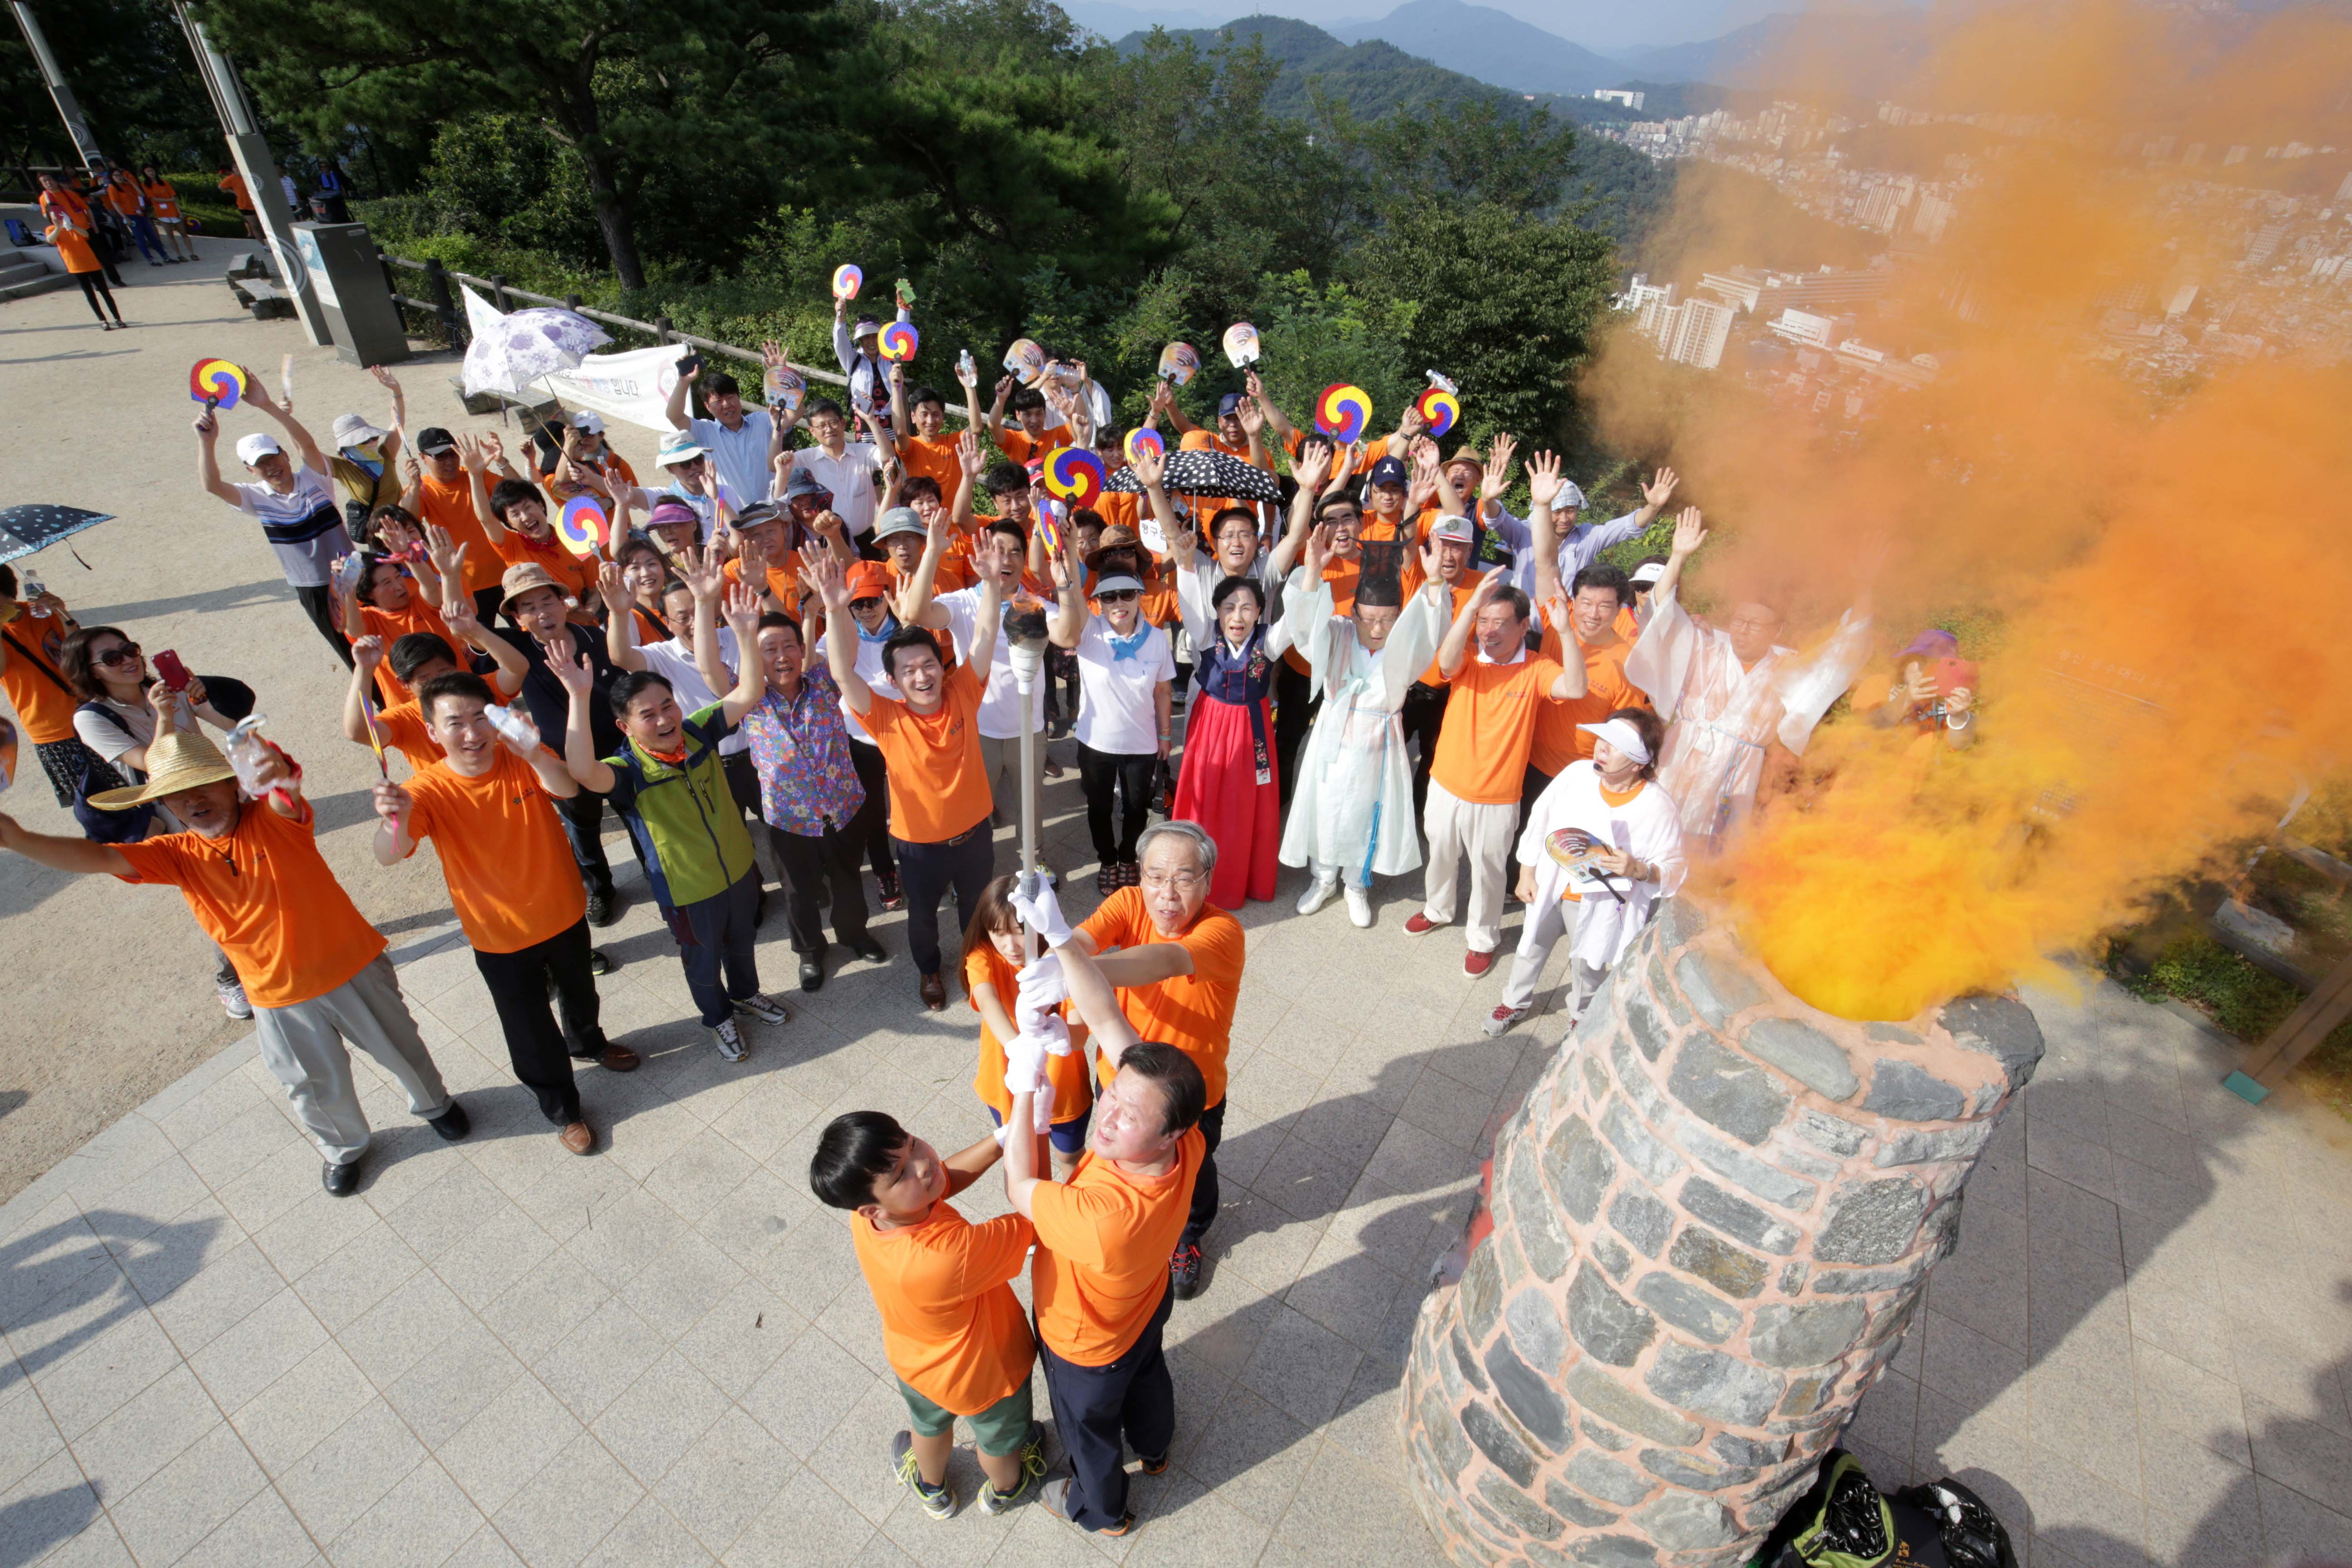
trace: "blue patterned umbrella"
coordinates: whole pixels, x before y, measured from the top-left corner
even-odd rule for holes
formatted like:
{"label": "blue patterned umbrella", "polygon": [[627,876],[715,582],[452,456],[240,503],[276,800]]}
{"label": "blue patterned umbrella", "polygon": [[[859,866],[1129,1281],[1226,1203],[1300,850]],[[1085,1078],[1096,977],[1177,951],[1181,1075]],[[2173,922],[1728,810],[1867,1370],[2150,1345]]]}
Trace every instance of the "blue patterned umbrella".
{"label": "blue patterned umbrella", "polygon": [[468,288],[467,304],[473,336],[463,361],[463,388],[468,395],[488,391],[520,395],[530,383],[549,374],[576,367],[590,352],[612,342],[608,333],[581,314],[558,308],[530,308],[501,316]]}
{"label": "blue patterned umbrella", "polygon": [[112,519],[111,515],[51,503],[33,503],[0,509],[0,563],[33,553],[54,542]]}

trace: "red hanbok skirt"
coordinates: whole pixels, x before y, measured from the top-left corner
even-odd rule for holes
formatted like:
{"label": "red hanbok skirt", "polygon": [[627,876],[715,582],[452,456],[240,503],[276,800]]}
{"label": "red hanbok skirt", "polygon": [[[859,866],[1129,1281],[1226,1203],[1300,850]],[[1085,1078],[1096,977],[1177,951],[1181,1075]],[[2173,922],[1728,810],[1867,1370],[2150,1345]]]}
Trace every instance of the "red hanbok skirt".
{"label": "red hanbok skirt", "polygon": [[1275,897],[1280,830],[1279,784],[1273,750],[1273,721],[1265,700],[1257,704],[1267,739],[1268,778],[1257,783],[1255,743],[1249,707],[1198,695],[1191,705],[1177,790],[1172,804],[1172,817],[1195,822],[1209,831],[1219,850],[1209,901],[1224,910],[1239,910],[1245,898],[1269,901]]}

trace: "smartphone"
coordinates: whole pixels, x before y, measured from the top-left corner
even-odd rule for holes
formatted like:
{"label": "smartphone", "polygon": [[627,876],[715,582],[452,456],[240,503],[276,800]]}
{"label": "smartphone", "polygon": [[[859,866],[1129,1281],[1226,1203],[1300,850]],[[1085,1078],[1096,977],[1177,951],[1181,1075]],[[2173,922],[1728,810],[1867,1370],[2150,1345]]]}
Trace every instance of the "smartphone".
{"label": "smartphone", "polygon": [[904,278],[899,278],[895,284],[895,290],[898,299],[909,305],[917,303],[917,294],[911,283]]}
{"label": "smartphone", "polygon": [[676,363],[676,369],[681,376],[690,374],[702,368],[705,363],[700,352],[690,350]]}
{"label": "smartphone", "polygon": [[184,691],[191,682],[190,673],[174,650],[165,649],[155,653],[151,661],[156,673],[173,692]]}

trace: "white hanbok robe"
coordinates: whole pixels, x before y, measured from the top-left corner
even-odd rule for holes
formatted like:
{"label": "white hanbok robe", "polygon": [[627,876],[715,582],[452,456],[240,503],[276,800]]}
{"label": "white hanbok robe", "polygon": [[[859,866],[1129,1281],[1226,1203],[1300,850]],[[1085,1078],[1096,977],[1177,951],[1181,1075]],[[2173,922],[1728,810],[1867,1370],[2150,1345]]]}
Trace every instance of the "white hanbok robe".
{"label": "white hanbok robe", "polygon": [[1399,715],[1409,689],[1433,658],[1444,627],[1437,608],[1424,595],[1412,595],[1381,651],[1364,649],[1351,618],[1336,616],[1332,588],[1324,581],[1311,598],[1304,597],[1304,567],[1293,572],[1289,595],[1299,649],[1324,700],[1298,760],[1293,801],[1278,854],[1285,864],[1337,866],[1352,875],[1400,876],[1422,865],[1409,757]]}
{"label": "white hanbok robe", "polygon": [[1679,805],[1684,833],[1692,843],[1719,847],[1729,826],[1752,810],[1769,740],[1801,756],[1821,717],[1858,674],[1870,653],[1869,619],[1846,613],[1835,632],[1819,647],[1804,655],[1778,646],[1750,668],[1741,666],[1728,633],[1693,618],[1674,595],[1654,595],[1651,616],[1624,663],[1626,677],[1647,694],[1667,727],[1656,783]]}
{"label": "white hanbok robe", "polygon": [[[1687,868],[1681,816],[1674,798],[1655,781],[1645,784],[1631,801],[1613,806],[1602,795],[1596,765],[1589,759],[1570,763],[1535,801],[1517,844],[1516,859],[1536,872],[1535,911],[1554,910],[1574,891],[1572,956],[1591,970],[1612,968],[1645,926],[1657,900],[1675,895],[1684,883]],[[1658,870],[1657,879],[1639,881],[1588,870],[1574,873],[1549,856],[1545,842],[1553,831],[1580,828],[1601,844],[1626,850]],[[1524,925],[1519,954],[1540,960],[1549,950],[1545,921],[1531,918]]]}

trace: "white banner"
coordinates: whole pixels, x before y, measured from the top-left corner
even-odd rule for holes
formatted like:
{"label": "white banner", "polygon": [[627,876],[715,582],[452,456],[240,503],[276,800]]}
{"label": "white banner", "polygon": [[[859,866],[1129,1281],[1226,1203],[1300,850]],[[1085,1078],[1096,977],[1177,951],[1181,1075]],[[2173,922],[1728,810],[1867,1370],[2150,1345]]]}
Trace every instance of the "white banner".
{"label": "white banner", "polygon": [[672,428],[666,411],[668,397],[677,380],[677,361],[690,351],[686,345],[669,344],[616,353],[589,355],[575,369],[549,375],[543,380],[567,409],[589,408],[610,419],[617,419],[665,434]]}

